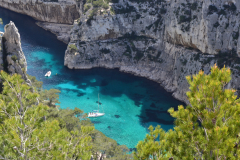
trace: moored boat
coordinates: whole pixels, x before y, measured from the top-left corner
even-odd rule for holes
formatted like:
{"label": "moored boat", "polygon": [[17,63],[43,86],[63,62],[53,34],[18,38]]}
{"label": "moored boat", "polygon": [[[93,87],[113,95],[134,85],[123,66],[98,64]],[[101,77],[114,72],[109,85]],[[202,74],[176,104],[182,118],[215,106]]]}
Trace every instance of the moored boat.
{"label": "moored boat", "polygon": [[47,77],[49,77],[51,75],[51,71],[49,71],[44,75]]}
{"label": "moored boat", "polygon": [[106,114],[104,112],[102,113],[99,112],[99,103],[100,105],[99,97],[99,93],[98,95],[98,102],[97,100],[98,104],[98,110],[93,110],[93,111],[88,113],[88,117],[90,118],[103,116]]}

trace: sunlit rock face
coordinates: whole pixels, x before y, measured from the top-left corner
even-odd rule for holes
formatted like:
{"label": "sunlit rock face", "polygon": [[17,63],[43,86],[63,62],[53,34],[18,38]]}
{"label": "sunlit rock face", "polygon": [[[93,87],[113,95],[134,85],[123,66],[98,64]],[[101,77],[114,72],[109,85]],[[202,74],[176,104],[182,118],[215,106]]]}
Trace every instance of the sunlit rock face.
{"label": "sunlit rock face", "polygon": [[42,0],[0,0],[0,6],[11,10],[20,13],[25,14],[34,18],[40,21],[43,21],[57,23],[61,23],[72,24],[75,19],[79,18],[79,13],[76,4],[77,3],[73,0],[66,0],[68,1],[58,0],[54,1]]}
{"label": "sunlit rock face", "polygon": [[[10,73],[11,74],[17,73],[19,74],[26,80],[28,79],[26,74],[27,68],[27,64],[26,59],[21,47],[21,41],[19,32],[15,25],[11,20],[10,23],[5,26],[4,29],[5,31],[3,35],[3,53],[4,55],[2,56],[3,60],[3,63],[0,65],[3,66],[5,65],[6,67],[6,71]],[[5,68],[3,68],[1,69],[5,69]]]}
{"label": "sunlit rock face", "polygon": [[166,1],[162,0],[154,1],[140,1],[130,0],[126,1],[120,0],[116,3],[110,3],[111,8],[106,12],[102,11],[91,17],[88,11],[77,20],[74,24],[71,35],[71,39],[65,54],[65,65],[70,68],[79,69],[88,69],[94,67],[119,68],[121,71],[130,72],[136,75],[149,78],[160,83],[177,98],[187,102],[186,93],[188,86],[185,76],[195,74],[202,69],[208,74],[211,66],[216,62],[221,67],[225,64],[229,66],[233,71],[233,79],[228,87],[235,87],[239,86],[238,72],[240,61],[238,57],[239,51],[239,16],[240,2],[221,0],[207,1],[209,0],[188,2],[185,0],[174,0]]}

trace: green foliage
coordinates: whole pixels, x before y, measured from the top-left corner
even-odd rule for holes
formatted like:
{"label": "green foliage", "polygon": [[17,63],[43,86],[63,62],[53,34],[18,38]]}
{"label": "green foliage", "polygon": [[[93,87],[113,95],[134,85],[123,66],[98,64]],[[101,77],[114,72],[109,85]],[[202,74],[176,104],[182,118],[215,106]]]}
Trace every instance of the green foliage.
{"label": "green foliage", "polygon": [[75,44],[70,44],[69,47],[70,51],[74,52],[77,51],[77,48]]}
{"label": "green foliage", "polygon": [[[157,126],[154,130],[153,126],[150,126],[149,128],[150,134],[147,134],[146,139],[145,137],[144,141],[139,141],[139,142],[136,147],[137,148],[137,152],[134,152],[134,159],[139,160],[144,160],[152,158],[155,160],[156,159],[162,159],[165,157],[167,157],[167,151],[165,150],[166,146],[166,142],[164,141],[158,141],[159,138],[164,139],[166,134],[164,130],[159,126]],[[161,146],[160,144],[161,142]]]}
{"label": "green foliage", "polygon": [[[93,125],[89,119],[87,118],[87,114],[85,113],[81,110],[77,108],[73,110],[68,108],[66,109],[60,109],[52,107],[48,109],[47,119],[50,120],[58,120],[59,122],[59,126],[62,128],[66,128],[69,132],[81,130],[81,127],[92,127]],[[98,153],[105,153],[107,157],[107,159],[106,160],[110,159],[119,160],[127,160],[129,159],[131,155],[128,155],[125,153],[129,151],[127,147],[122,145],[118,145],[116,141],[112,139],[105,136],[104,134],[97,130],[93,130],[90,134],[92,140],[90,143],[92,147],[91,152],[94,157],[98,156],[97,152]]]}
{"label": "green foliage", "polygon": [[90,4],[85,4],[84,7],[84,12],[86,12],[90,9],[92,5]]}
{"label": "green foliage", "polygon": [[227,89],[226,87],[231,78],[231,70],[224,68],[220,70],[216,65],[211,68],[211,73],[206,76],[202,70],[196,75],[186,77],[190,86],[187,95],[190,105],[185,108],[179,105],[177,112],[173,108],[169,109],[169,112],[175,119],[176,117],[174,131],[172,129],[166,133],[158,127],[154,130],[150,126],[150,134],[146,136],[145,141],[140,141],[137,147],[137,152],[133,153],[136,159],[163,159],[167,158],[180,159],[237,159],[240,155],[239,145],[240,143],[240,122],[239,118],[240,110],[240,99],[237,99],[236,90],[232,89]]}
{"label": "green foliage", "polygon": [[34,86],[39,93],[42,89],[43,82],[37,80],[36,77],[29,75],[27,75],[32,84],[33,88]]}
{"label": "green foliage", "polygon": [[94,129],[91,127],[87,127],[81,126],[81,131],[77,130],[68,132],[66,128],[60,128],[59,121],[55,119],[53,120],[46,120],[48,106],[44,105],[37,100],[39,96],[37,92],[32,92],[31,87],[27,85],[20,75],[15,74],[11,76],[1,70],[1,79],[4,81],[2,94],[0,94],[0,156],[4,159],[79,159],[83,159],[85,160],[90,159],[91,153],[91,138],[88,134]]}
{"label": "green foliage", "polygon": [[18,60],[17,56],[16,55],[12,55],[14,56],[11,56],[11,58],[15,63],[17,59]]}
{"label": "green foliage", "polygon": [[49,106],[51,107],[55,106],[56,103],[60,104],[58,103],[60,103],[59,101],[59,97],[58,93],[62,92],[61,91],[56,89],[52,89],[48,90],[44,90],[40,92],[40,96],[41,100]]}

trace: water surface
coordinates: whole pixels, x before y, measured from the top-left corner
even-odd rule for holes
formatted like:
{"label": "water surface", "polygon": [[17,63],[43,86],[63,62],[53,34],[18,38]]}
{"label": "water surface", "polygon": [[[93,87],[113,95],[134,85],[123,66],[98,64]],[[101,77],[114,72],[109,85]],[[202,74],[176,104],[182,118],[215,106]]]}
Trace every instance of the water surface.
{"label": "water surface", "polygon": [[[147,129],[151,124],[155,126],[159,123],[166,131],[173,128],[173,119],[166,111],[171,107],[177,108],[177,107],[181,102],[176,100],[157,83],[151,81],[144,78],[136,77],[130,74],[120,72],[116,69],[109,69],[97,68],[89,70],[71,70],[64,66],[64,55],[67,45],[57,40],[55,35],[39,27],[35,24],[35,20],[27,16],[15,13],[6,9],[0,8],[0,16],[3,20],[4,25],[0,25],[0,31],[4,31],[3,26],[11,21],[10,20],[14,22],[20,32],[23,51],[26,57],[28,66],[27,73],[36,77],[38,80],[43,81],[43,88],[46,89],[55,88],[61,91],[60,96],[61,108],[69,108],[73,109],[77,107],[87,112],[91,111],[98,108],[98,93],[101,101],[100,110],[105,112],[105,116],[91,119],[97,129],[101,131],[107,136],[114,139],[120,144],[126,145],[130,148],[134,148],[139,140],[143,140],[145,136],[148,132]],[[52,75],[48,78],[44,77],[45,73],[50,70],[52,71]]]}

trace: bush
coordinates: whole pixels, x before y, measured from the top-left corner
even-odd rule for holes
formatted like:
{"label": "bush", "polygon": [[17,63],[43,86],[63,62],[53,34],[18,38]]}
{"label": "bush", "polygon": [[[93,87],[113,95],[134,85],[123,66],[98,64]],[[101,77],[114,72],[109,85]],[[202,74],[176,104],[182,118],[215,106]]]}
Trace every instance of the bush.
{"label": "bush", "polygon": [[17,59],[18,60],[17,56],[16,55],[12,55],[14,56],[11,56],[11,58],[15,63]]}
{"label": "bush", "polygon": [[105,3],[101,6],[105,9],[108,9],[109,7],[109,5]]}
{"label": "bush", "polygon": [[91,4],[85,4],[84,7],[84,12],[86,12],[91,8]]}
{"label": "bush", "polygon": [[69,45],[70,51],[77,51],[77,48],[75,44],[71,44]]}
{"label": "bush", "polygon": [[101,0],[97,0],[99,1],[93,1],[92,3],[94,7],[101,7],[102,6],[104,2]]}
{"label": "bush", "polygon": [[140,141],[136,147],[137,151],[134,154],[134,158],[139,160],[142,159],[171,159],[194,159],[198,160],[203,159],[221,159],[220,156],[224,159],[239,159],[239,141],[240,123],[239,119],[240,107],[239,100],[236,94],[237,90],[225,86],[231,81],[231,72],[229,68],[224,68],[220,70],[215,64],[211,69],[211,73],[206,76],[202,70],[197,74],[192,76],[187,76],[186,78],[189,84],[189,90],[186,94],[190,105],[186,107],[182,106],[178,106],[178,110],[176,111],[172,108],[168,110],[171,116],[175,118],[175,125],[174,130],[170,130],[166,133],[159,125],[154,129],[153,125],[149,127],[150,132],[143,141]]}

